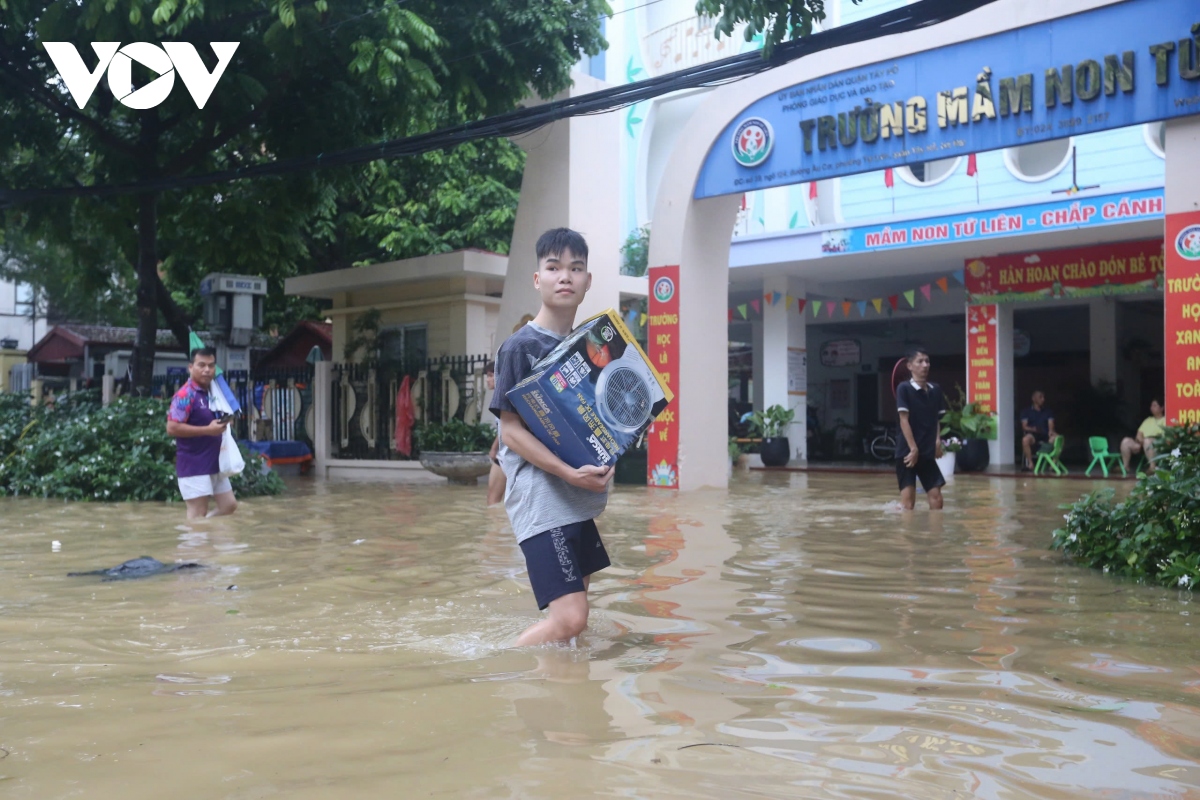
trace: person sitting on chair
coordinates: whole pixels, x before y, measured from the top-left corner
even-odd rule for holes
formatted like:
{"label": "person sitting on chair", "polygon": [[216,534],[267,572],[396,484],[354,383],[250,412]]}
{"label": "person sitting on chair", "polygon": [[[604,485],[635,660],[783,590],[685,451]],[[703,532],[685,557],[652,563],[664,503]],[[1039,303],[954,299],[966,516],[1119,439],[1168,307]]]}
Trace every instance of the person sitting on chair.
{"label": "person sitting on chair", "polygon": [[1162,436],[1165,430],[1165,410],[1158,399],[1153,399],[1150,405],[1151,416],[1147,417],[1138,428],[1135,437],[1125,437],[1120,444],[1120,449],[1122,460],[1126,474],[1130,471],[1132,456],[1139,453],[1145,456],[1149,471],[1154,471],[1155,440]]}
{"label": "person sitting on chair", "polygon": [[1032,394],[1032,406],[1021,413],[1020,420],[1023,434],[1022,441],[1023,456],[1022,471],[1027,471],[1033,468],[1034,445],[1052,445],[1058,435],[1055,431],[1054,413],[1045,407],[1045,394],[1039,390]]}

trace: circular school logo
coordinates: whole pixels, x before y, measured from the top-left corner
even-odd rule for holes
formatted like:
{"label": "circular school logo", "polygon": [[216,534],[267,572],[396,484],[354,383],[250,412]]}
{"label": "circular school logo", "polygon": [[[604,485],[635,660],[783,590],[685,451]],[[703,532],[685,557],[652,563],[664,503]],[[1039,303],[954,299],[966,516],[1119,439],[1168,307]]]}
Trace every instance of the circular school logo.
{"label": "circular school logo", "polygon": [[660,302],[664,303],[670,301],[675,292],[675,287],[673,281],[669,278],[664,276],[659,278],[654,285],[654,297]]}
{"label": "circular school logo", "polygon": [[769,155],[773,145],[773,130],[769,122],[762,118],[750,117],[740,123],[735,130],[731,142],[733,157],[741,166],[748,167],[759,166]]}
{"label": "circular school logo", "polygon": [[1200,225],[1190,225],[1181,230],[1176,239],[1175,244],[1178,254],[1185,259],[1191,261],[1196,261],[1200,260]]}

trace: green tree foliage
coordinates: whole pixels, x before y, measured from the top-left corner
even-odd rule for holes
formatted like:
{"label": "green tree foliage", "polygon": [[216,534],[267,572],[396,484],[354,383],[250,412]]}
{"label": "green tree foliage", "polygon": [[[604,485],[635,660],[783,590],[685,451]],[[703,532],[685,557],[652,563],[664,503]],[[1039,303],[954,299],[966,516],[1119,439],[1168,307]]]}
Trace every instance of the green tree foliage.
{"label": "green tree foliage", "polygon": [[[763,56],[768,57],[776,45],[783,41],[808,36],[813,32],[814,24],[822,21],[826,18],[825,0],[699,0],[696,5],[696,13],[717,18],[716,30],[717,36],[731,36],[738,25],[745,22],[744,35],[746,41],[751,41],[761,35],[763,42]],[[863,0],[851,0],[856,4]]]}
{"label": "green tree foliage", "polygon": [[1186,428],[1169,428],[1156,447],[1155,472],[1139,474],[1137,483],[1124,501],[1115,502],[1112,488],[1090,493],[1068,508],[1064,525],[1054,533],[1054,545],[1079,562],[1112,573],[1186,589],[1193,587],[1200,579],[1200,424]]}
{"label": "green tree foliage", "polygon": [[[52,406],[31,407],[28,394],[0,394],[0,495],[46,497],[90,501],[156,500],[174,501],[179,499],[174,467],[175,441],[165,433],[167,401],[149,398],[120,398],[108,407],[102,407],[97,389],[63,397]],[[278,494],[285,489],[281,478],[264,468],[262,457],[242,449],[247,469],[231,480],[236,493],[241,497]]]}
{"label": "green tree foliage", "polygon": [[[299,0],[111,0],[77,3],[54,0],[0,0],[0,184],[16,189],[118,183],[183,176],[350,148],[508,110],[532,91],[546,97],[564,88],[579,53],[595,54],[604,46],[599,17],[610,12],[604,0]],[[341,266],[385,254],[480,244],[473,236],[495,237],[510,204],[517,153],[504,142],[388,165],[315,171],[223,185],[93,200],[43,201],[5,210],[3,249],[30,273],[36,262],[57,264],[57,283],[117,288],[117,296],[135,309],[140,341],[133,367],[137,386],[149,386],[153,333],[161,309],[178,338],[185,335],[197,276],[210,271],[259,273],[270,279],[272,310],[286,312],[280,279],[304,271]],[[90,41],[191,41],[210,70],[216,62],[207,42],[237,41],[240,47],[203,110],[198,109],[180,81],[161,106],[135,111],[116,101],[103,83],[82,110],[75,105],[41,43],[47,41],[72,42],[90,69],[96,64]],[[157,77],[135,64],[135,88]],[[469,177],[481,162],[492,168],[477,186]],[[474,202],[485,202],[484,213],[471,213]]]}

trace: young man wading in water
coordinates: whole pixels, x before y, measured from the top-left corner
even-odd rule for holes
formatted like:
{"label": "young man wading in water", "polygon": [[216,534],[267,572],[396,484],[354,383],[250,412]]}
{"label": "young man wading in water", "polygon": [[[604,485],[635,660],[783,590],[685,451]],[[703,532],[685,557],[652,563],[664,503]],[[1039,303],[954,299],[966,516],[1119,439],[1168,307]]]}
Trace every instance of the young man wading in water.
{"label": "young man wading in water", "polygon": [[528,573],[538,607],[550,614],[524,631],[515,642],[517,647],[569,640],[585,630],[589,611],[586,594],[591,574],[611,564],[593,519],[605,510],[612,469],[587,465],[575,469],[562,461],[528,430],[506,393],[533,371],[532,366],[552,351],[573,328],[576,312],[592,282],[587,266],[588,248],[581,234],[563,227],[545,232],[536,243],[537,269],[532,280],[542,300],[538,314],[500,345],[495,364],[495,390],[490,409],[500,419],[498,458],[508,481],[504,504],[527,564]]}
{"label": "young man wading in water", "polygon": [[[186,505],[188,519],[231,514],[238,508],[229,478],[219,475],[221,441],[229,420],[219,421],[217,413],[210,408],[209,401],[216,369],[214,349],[198,348],[191,352],[190,378],[173,397],[168,413],[166,432],[177,440],[176,468],[179,488]],[[210,514],[208,508],[210,496],[216,501],[216,510]]]}
{"label": "young man wading in water", "polygon": [[907,357],[907,366],[912,377],[898,387],[896,397],[902,435],[896,449],[896,469],[900,492],[900,503],[906,511],[915,507],[916,483],[919,479],[927,495],[930,508],[935,510],[943,508],[941,488],[946,482],[935,460],[943,455],[940,435],[940,419],[947,412],[943,395],[938,385],[928,382],[930,363],[929,354],[919,347],[910,351]]}

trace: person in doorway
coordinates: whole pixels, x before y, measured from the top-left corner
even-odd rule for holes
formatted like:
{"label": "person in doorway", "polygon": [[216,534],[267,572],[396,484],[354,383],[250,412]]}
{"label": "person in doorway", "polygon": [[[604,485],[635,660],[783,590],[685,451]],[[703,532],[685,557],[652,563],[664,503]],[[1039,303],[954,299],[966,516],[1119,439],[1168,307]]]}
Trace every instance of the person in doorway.
{"label": "person in doorway", "polygon": [[943,393],[937,385],[928,381],[930,366],[929,354],[923,348],[914,348],[907,353],[906,362],[911,378],[897,388],[896,397],[902,435],[896,445],[896,466],[901,506],[906,510],[914,509],[916,497],[916,483],[919,479],[926,493],[930,510],[940,510],[943,506],[941,487],[945,485],[945,480],[936,461],[943,453],[940,435],[940,421],[947,411]]}
{"label": "person in doorway", "polygon": [[1162,404],[1158,399],[1153,399],[1150,405],[1151,416],[1147,417],[1138,428],[1134,437],[1125,437],[1120,444],[1120,451],[1125,473],[1129,473],[1131,466],[1132,455],[1144,454],[1150,472],[1154,471],[1155,441],[1165,433],[1165,410]]}
{"label": "person in doorway", "polygon": [[1045,394],[1038,389],[1031,395],[1032,406],[1021,413],[1020,418],[1023,433],[1022,440],[1023,459],[1021,471],[1030,471],[1033,467],[1034,447],[1051,446],[1059,436],[1055,431],[1054,413],[1045,407]]}
{"label": "person in doorway", "polygon": [[[238,506],[229,478],[219,475],[221,439],[232,417],[220,419],[209,403],[216,371],[215,352],[212,348],[198,348],[191,351],[188,380],[173,397],[168,412],[166,432],[177,440],[176,469],[179,488],[186,505],[188,519],[234,514]],[[209,497],[215,499],[216,507],[210,514]]]}
{"label": "person in doorway", "polygon": [[[498,457],[500,442],[498,433],[490,448],[489,457],[492,463],[489,471],[486,503],[489,508],[502,502],[504,498],[506,485],[506,479]],[[484,371],[486,386],[489,391],[494,392],[495,388],[495,361],[489,361],[485,366]]]}
{"label": "person in doorway", "polygon": [[526,560],[530,580],[539,610],[549,609],[548,616],[526,629],[514,642],[518,647],[571,639],[586,629],[589,611],[587,591],[592,573],[611,565],[594,520],[605,509],[613,468],[592,466],[570,467],[551,452],[526,426],[506,393],[531,373],[533,365],[551,352],[573,328],[576,312],[591,284],[586,240],[578,233],[564,227],[545,232],[536,243],[537,268],[532,280],[542,302],[537,315],[502,344],[496,356],[495,391],[489,408],[500,419],[498,457],[507,480],[505,504],[513,529]]}

